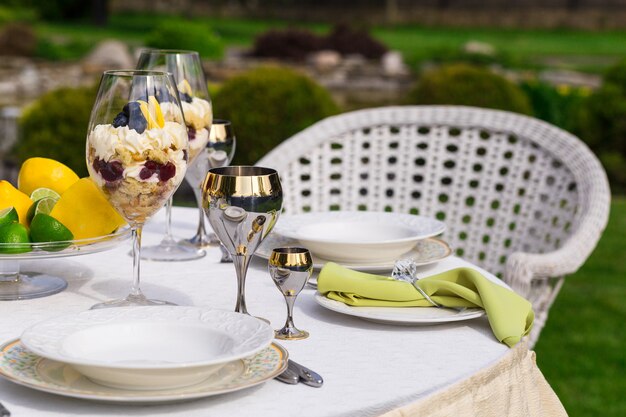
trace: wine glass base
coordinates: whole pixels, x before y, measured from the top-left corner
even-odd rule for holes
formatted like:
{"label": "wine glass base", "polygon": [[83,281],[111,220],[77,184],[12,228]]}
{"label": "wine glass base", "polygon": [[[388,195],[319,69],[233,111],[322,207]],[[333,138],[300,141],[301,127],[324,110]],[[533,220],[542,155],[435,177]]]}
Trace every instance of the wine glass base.
{"label": "wine glass base", "polygon": [[31,299],[43,297],[55,294],[60,292],[67,288],[67,282],[62,278],[47,274],[27,273],[19,273],[14,280],[0,280],[0,300],[10,300]]}
{"label": "wine glass base", "polygon": [[201,249],[218,245],[221,243],[220,241],[214,233],[205,234],[201,235],[196,234],[195,236],[189,239],[182,240],[177,243],[184,245],[192,246],[196,248]]}
{"label": "wine glass base", "polygon": [[282,340],[300,340],[305,339],[309,337],[309,333],[306,331],[300,330],[296,328],[283,328],[279,330],[275,330],[275,338]]}
{"label": "wine glass base", "polygon": [[97,309],[120,307],[152,306],[171,305],[177,305],[171,302],[159,300],[149,299],[142,295],[136,296],[130,295],[123,299],[113,300],[96,304],[91,307],[92,310]]}
{"label": "wine glass base", "polygon": [[202,258],[206,255],[205,251],[189,245],[184,245],[173,243],[175,244],[163,244],[141,248],[141,260],[160,261],[165,261],[169,262],[176,261],[185,261],[196,260]]}

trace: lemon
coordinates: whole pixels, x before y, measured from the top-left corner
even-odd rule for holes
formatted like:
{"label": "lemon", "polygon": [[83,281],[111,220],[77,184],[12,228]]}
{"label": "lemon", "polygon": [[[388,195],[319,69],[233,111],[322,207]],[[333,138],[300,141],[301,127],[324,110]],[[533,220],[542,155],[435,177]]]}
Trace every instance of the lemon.
{"label": "lemon", "polygon": [[7,254],[15,254],[27,252],[31,251],[29,235],[27,229],[24,225],[14,222],[0,227],[0,253]]}
{"label": "lemon", "polygon": [[44,198],[51,198],[55,200],[56,202],[60,197],[60,195],[55,191],[51,189],[42,187],[43,188],[38,188],[33,191],[30,195],[31,200],[36,202],[37,201]]}
{"label": "lemon", "polygon": [[136,100],[140,105],[141,110],[143,115],[147,122],[147,129],[158,128],[163,128],[165,123],[161,108],[159,103],[154,96],[149,96],[148,102],[141,100]]}
{"label": "lemon", "polygon": [[8,224],[14,223],[19,221],[19,217],[17,211],[14,207],[7,207],[7,208],[0,210],[0,227],[1,227]]}
{"label": "lemon", "polygon": [[0,181],[0,209],[11,207],[14,207],[18,215],[20,223],[27,226],[27,213],[33,202],[28,196],[28,195],[20,191],[7,181]]}
{"label": "lemon", "polygon": [[126,223],[123,218],[113,208],[90,178],[83,178],[70,187],[61,197],[55,205],[50,214],[70,229],[76,239],[86,239],[110,234]]}
{"label": "lemon", "polygon": [[[38,213],[33,217],[30,228],[30,237],[32,241],[37,243],[50,242],[63,242],[73,240],[74,237],[71,231],[59,221],[49,215],[41,213]],[[46,246],[46,250],[55,251],[59,251],[70,245],[70,243],[61,243],[57,245]]]}
{"label": "lemon", "polygon": [[46,158],[35,157],[27,159],[22,165],[18,177],[18,189],[24,193],[29,195],[39,188],[49,188],[60,195],[79,179],[76,173],[65,165],[57,161]]}
{"label": "lemon", "polygon": [[55,199],[50,197],[46,197],[38,200],[29,208],[27,215],[27,223],[30,224],[34,216],[39,213],[50,214],[52,210],[56,203]]}

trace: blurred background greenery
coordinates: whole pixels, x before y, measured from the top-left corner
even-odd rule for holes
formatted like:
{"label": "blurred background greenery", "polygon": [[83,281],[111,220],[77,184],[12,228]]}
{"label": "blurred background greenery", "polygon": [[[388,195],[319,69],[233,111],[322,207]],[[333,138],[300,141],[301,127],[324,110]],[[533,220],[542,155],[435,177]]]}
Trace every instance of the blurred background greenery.
{"label": "blurred background greenery", "polygon": [[[561,14],[549,9],[543,14],[555,17],[552,22],[521,17],[506,25],[516,10],[483,8],[476,13],[474,21],[456,10],[426,10],[414,22],[404,21],[387,6],[385,14],[364,14],[350,25],[322,13],[328,2],[322,0],[311,16],[295,13],[296,2],[264,1],[270,11],[273,4],[294,11],[292,20],[268,13],[262,18],[251,18],[244,12],[236,14],[184,10],[156,13],[141,1],[23,0],[0,0],[0,55],[22,59],[13,66],[71,74],[83,71],[79,82],[43,88],[23,99],[19,89],[14,103],[4,100],[4,106],[19,107],[19,140],[1,153],[4,165],[16,167],[29,156],[46,156],[58,159],[85,176],[84,138],[99,72],[86,64],[95,46],[110,39],[122,42],[132,58],[142,46],[198,50],[203,57],[216,117],[232,119],[238,138],[236,164],[252,164],[282,141],[326,116],[363,107],[396,104],[459,104],[501,109],[531,115],[576,134],[598,155],[608,174],[614,196],[610,224],[597,250],[580,272],[569,278],[551,312],[551,317],[536,348],[539,365],[571,415],[626,416],[626,365],[623,330],[626,267],[622,260],[626,251],[626,147],[626,29],[616,24],[626,7],[600,15],[590,9],[569,10],[566,1]],[[0,89],[13,78],[6,62],[0,64]],[[249,14],[262,17],[264,10],[250,9]],[[182,5],[196,5],[200,2],[188,0]],[[387,59],[394,65],[384,66]]]}

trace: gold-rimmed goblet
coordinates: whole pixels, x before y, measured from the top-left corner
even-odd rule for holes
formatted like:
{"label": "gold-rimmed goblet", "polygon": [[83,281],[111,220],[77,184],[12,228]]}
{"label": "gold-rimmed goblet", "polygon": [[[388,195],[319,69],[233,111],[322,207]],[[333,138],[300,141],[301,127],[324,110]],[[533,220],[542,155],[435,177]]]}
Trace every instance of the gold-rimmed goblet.
{"label": "gold-rimmed goblet", "polygon": [[[190,167],[205,148],[209,140],[212,122],[212,106],[199,55],[196,51],[163,49],[150,49],[141,51],[137,66],[138,69],[148,69],[165,71],[172,74],[177,84],[177,88],[188,132],[189,146],[188,158]],[[180,243],[172,236],[171,217],[172,197],[166,204],[166,232],[164,237],[158,245],[146,247],[142,252],[142,258],[155,261],[182,261],[198,259],[206,255],[202,248]],[[169,112],[170,106],[165,104],[163,113],[166,120],[175,116]]]}
{"label": "gold-rimmed goblet", "polygon": [[273,249],[268,262],[268,266],[269,272],[276,286],[281,292],[285,299],[287,307],[287,319],[284,325],[281,329],[275,331],[275,338],[285,340],[298,340],[307,338],[309,335],[308,331],[300,330],[294,325],[293,318],[293,306],[298,295],[302,290],[310,277],[313,269],[311,255],[308,249],[297,247],[283,247]]}
{"label": "gold-rimmed goblet", "polygon": [[[87,167],[91,178],[111,204],[130,225],[132,234],[133,282],[130,293],[126,298],[98,304],[91,308],[122,306],[172,304],[164,301],[152,300],[145,297],[140,289],[140,270],[141,236],[144,223],[162,207],[182,182],[187,168],[188,136],[174,80],[170,73],[158,71],[119,70],[104,72],[89,122],[86,146]],[[166,121],[163,116],[163,109],[167,105],[174,116]]]}
{"label": "gold-rimmed goblet", "polygon": [[271,231],[281,212],[283,199],[281,184],[277,172],[270,168],[247,166],[231,166],[210,169],[203,183],[203,208],[214,231],[233,258],[237,276],[237,299],[235,311],[248,315],[245,298],[245,279],[250,260],[260,244]]}
{"label": "gold-rimmed goblet", "polygon": [[183,243],[192,245],[200,249],[204,248],[210,245],[220,244],[223,253],[222,262],[232,262],[229,252],[223,246],[215,233],[207,233],[205,228],[204,211],[202,207],[202,183],[210,169],[228,166],[234,155],[236,144],[236,138],[232,123],[228,120],[214,118],[208,141],[194,162],[190,165],[185,178],[191,186],[194,192],[199,208],[199,221],[196,235],[189,239],[181,241]]}

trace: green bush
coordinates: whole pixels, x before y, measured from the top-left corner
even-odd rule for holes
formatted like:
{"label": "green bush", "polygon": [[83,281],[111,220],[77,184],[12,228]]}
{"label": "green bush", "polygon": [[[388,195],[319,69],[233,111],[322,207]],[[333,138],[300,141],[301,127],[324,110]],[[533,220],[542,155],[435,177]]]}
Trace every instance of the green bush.
{"label": "green bush", "polygon": [[96,91],[94,87],[82,88],[61,88],[47,93],[39,98],[35,103],[25,110],[19,122],[20,126],[20,139],[14,149],[14,154],[20,164],[26,159],[37,156],[55,159],[69,166],[81,177],[87,175],[85,159],[85,143],[90,114],[96,95]]}
{"label": "green bush", "polygon": [[520,86],[529,97],[533,111],[533,115],[538,118],[569,131],[573,131],[575,127],[577,116],[584,101],[589,94],[588,90],[581,88],[573,88],[565,85],[556,87],[546,83],[537,81],[525,81]]}
{"label": "green bush", "polygon": [[582,111],[576,117],[577,124],[575,132],[588,143],[591,148],[598,156],[607,171],[613,190],[622,192],[626,191],[626,59],[612,67],[606,72],[603,85],[589,97],[584,103]]}
{"label": "green bush", "polygon": [[226,82],[214,97],[214,117],[231,120],[238,140],[235,163],[240,164],[253,164],[282,141],[323,118],[338,113],[338,108],[328,92],[309,78],[289,69],[277,67],[263,67],[235,77]]}
{"label": "green bush", "polygon": [[193,50],[198,52],[202,58],[218,59],[222,57],[223,53],[223,45],[221,41],[210,29],[207,25],[195,22],[179,20],[169,20],[161,23],[149,34],[146,40],[146,45],[150,47],[164,49],[176,49]]}
{"label": "green bush", "polygon": [[408,94],[408,102],[412,104],[430,104],[463,105],[504,110],[525,114],[532,114],[529,99],[519,87],[503,77],[484,68],[463,64],[454,64],[437,68],[423,74],[417,84]]}

